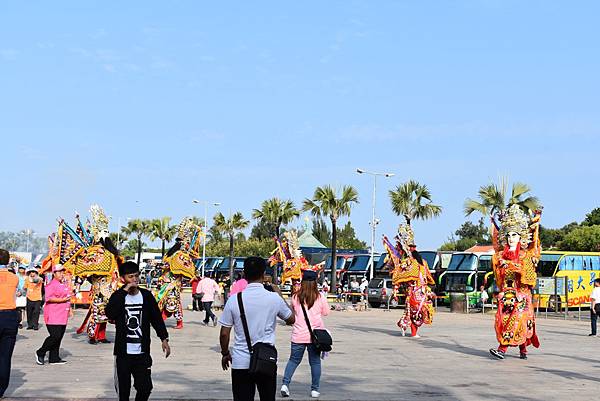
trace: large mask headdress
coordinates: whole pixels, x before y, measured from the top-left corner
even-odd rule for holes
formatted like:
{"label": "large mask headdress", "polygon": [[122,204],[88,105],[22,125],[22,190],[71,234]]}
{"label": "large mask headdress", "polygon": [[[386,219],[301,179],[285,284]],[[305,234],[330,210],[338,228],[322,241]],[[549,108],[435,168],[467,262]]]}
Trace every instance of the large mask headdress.
{"label": "large mask headdress", "polygon": [[520,237],[520,242],[522,247],[527,247],[532,240],[532,234],[529,228],[531,223],[530,218],[518,205],[514,204],[507,209],[501,211],[497,214],[500,225],[499,236],[500,240],[503,245],[507,245],[507,237],[510,232],[516,232]]}
{"label": "large mask headdress", "polygon": [[94,204],[90,206],[91,224],[91,230],[94,240],[98,241],[99,239],[108,237],[109,233],[109,220],[104,211],[98,204]]}
{"label": "large mask headdress", "polygon": [[401,224],[398,229],[398,233],[397,238],[403,250],[406,255],[410,255],[410,246],[415,244],[414,238],[414,234],[412,229],[409,225],[405,224]]}
{"label": "large mask headdress", "polygon": [[196,225],[193,220],[193,218],[188,216],[183,219],[180,223],[177,230],[177,237],[183,240],[184,243],[190,243],[194,234],[196,233]]}

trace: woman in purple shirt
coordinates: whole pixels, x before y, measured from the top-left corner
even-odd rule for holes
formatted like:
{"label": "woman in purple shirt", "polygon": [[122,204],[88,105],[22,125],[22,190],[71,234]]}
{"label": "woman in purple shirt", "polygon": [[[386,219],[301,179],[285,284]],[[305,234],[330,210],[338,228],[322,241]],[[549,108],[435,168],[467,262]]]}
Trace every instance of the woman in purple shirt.
{"label": "woman in purple shirt", "polygon": [[46,353],[49,352],[49,364],[64,364],[67,362],[59,357],[59,351],[61,342],[65,332],[70,312],[71,287],[68,282],[64,279],[64,267],[59,264],[53,267],[53,279],[45,288],[44,320],[49,333],[42,346],[36,353],[36,363],[43,366]]}

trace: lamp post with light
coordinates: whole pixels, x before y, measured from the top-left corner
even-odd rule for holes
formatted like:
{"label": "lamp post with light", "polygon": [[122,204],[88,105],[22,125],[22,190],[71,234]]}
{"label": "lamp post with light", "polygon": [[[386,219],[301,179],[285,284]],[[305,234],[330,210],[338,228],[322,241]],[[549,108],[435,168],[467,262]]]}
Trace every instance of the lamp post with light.
{"label": "lamp post with light", "polygon": [[203,278],[205,271],[206,253],[206,244],[207,228],[207,224],[208,204],[210,203],[216,207],[222,203],[216,202],[202,201],[195,199],[192,202],[195,204],[203,203],[205,208],[204,213],[204,223],[203,232],[204,236],[203,240],[202,263],[201,274]]}
{"label": "lamp post with light", "polygon": [[357,168],[356,171],[359,174],[367,174],[372,175],[374,179],[373,184],[372,211],[372,219],[370,224],[372,232],[371,241],[371,247],[370,270],[370,279],[374,279],[374,257],[375,239],[376,227],[381,220],[375,218],[376,200],[377,178],[378,176],[382,176],[388,178],[392,177],[396,174],[392,173],[384,173],[372,172]]}

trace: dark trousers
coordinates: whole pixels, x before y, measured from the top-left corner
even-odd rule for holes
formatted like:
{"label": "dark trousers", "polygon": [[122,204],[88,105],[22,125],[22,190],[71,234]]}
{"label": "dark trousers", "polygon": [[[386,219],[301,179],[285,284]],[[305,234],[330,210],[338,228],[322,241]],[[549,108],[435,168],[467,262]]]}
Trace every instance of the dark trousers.
{"label": "dark trousers", "polygon": [[209,319],[216,319],[216,317],[211,308],[213,303],[212,301],[210,302],[202,302],[203,307],[205,311],[205,317],[204,322],[207,323],[209,322]]}
{"label": "dark trousers", "polygon": [[203,308],[201,300],[200,294],[193,294],[193,310],[196,311],[202,311]]}
{"label": "dark trousers", "polygon": [[274,401],[275,399],[277,375],[270,377],[249,375],[248,369],[231,369],[232,379],[232,383],[233,401],[253,401],[254,399],[256,389],[258,388],[259,396],[260,401]]}
{"label": "dark trousers", "polygon": [[592,335],[596,335],[597,333],[597,323],[598,315],[595,313],[594,312],[593,308],[590,312],[591,324],[591,333]]}
{"label": "dark trousers", "polygon": [[16,310],[0,310],[0,397],[2,397],[9,384],[11,365],[11,360],[16,340],[18,329],[18,318]]}
{"label": "dark trousers", "polygon": [[136,394],[135,401],[147,401],[153,388],[151,374],[152,358],[148,354],[115,356],[115,370],[114,374],[115,388],[120,401],[129,401],[131,386],[131,377],[133,377]]}
{"label": "dark trousers", "polygon": [[30,301],[28,298],[26,306],[26,312],[27,318],[28,328],[35,329],[39,328],[39,318],[41,309],[42,301]]}
{"label": "dark trousers", "polygon": [[16,309],[17,313],[18,321],[19,328],[22,328],[23,314],[25,310],[25,307],[17,307]]}
{"label": "dark trousers", "polygon": [[64,335],[66,329],[66,325],[52,325],[48,324],[46,327],[49,333],[49,335],[44,341],[41,347],[36,353],[43,358],[48,351],[49,353],[49,362],[51,363],[58,362],[61,358],[59,357],[59,353],[60,345]]}

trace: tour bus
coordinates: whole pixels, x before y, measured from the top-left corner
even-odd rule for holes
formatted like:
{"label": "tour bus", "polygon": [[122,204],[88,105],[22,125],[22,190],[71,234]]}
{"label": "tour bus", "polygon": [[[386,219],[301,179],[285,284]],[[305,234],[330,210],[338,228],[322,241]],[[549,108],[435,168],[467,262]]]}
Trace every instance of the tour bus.
{"label": "tour bus", "polygon": [[[205,267],[204,268],[204,272],[205,276],[212,277],[214,278],[218,269],[218,268],[225,258],[222,257],[206,257]],[[195,260],[196,271],[201,274],[202,270],[202,258],[200,258]]]}
{"label": "tour bus", "polygon": [[493,276],[491,261],[494,250],[479,252],[459,252],[453,253],[446,271],[442,273],[438,279],[438,283],[444,281],[445,283],[444,289],[447,295],[454,293],[467,293],[470,304],[475,304],[479,301],[480,291],[480,287],[484,285],[486,289],[490,289],[490,276]]}
{"label": "tour bus", "polygon": [[544,294],[539,295],[540,308],[548,308],[556,310],[560,310],[564,303],[567,303],[568,307],[576,307],[583,304],[589,309],[590,297],[593,287],[593,283],[596,278],[600,278],[600,252],[582,252],[560,251],[543,251],[541,255],[537,270],[539,277],[563,277],[566,282],[566,290],[562,280],[557,281],[556,295]]}
{"label": "tour bus", "polygon": [[[344,277],[345,273],[349,267],[351,263],[354,256],[353,254],[337,254],[336,257],[337,261],[336,266],[336,275],[339,283],[343,285],[341,281]],[[332,283],[332,269],[331,256],[328,256],[325,265],[323,272],[323,276],[327,278],[330,284]]]}
{"label": "tour bus", "polygon": [[[216,281],[220,281],[225,275],[229,275],[230,267],[230,257],[224,257],[223,260],[218,267],[216,271]],[[243,266],[245,257],[233,257],[234,273],[234,277],[229,278],[233,281],[235,280],[235,274],[243,272]]]}
{"label": "tour bus", "polygon": [[[370,268],[371,254],[361,254],[359,255],[354,255],[346,272],[342,276],[342,283],[346,284],[350,282],[355,277],[360,284],[363,278],[370,279]],[[375,264],[377,264],[379,257],[379,253],[374,255]],[[375,272],[375,265],[374,270]]]}

